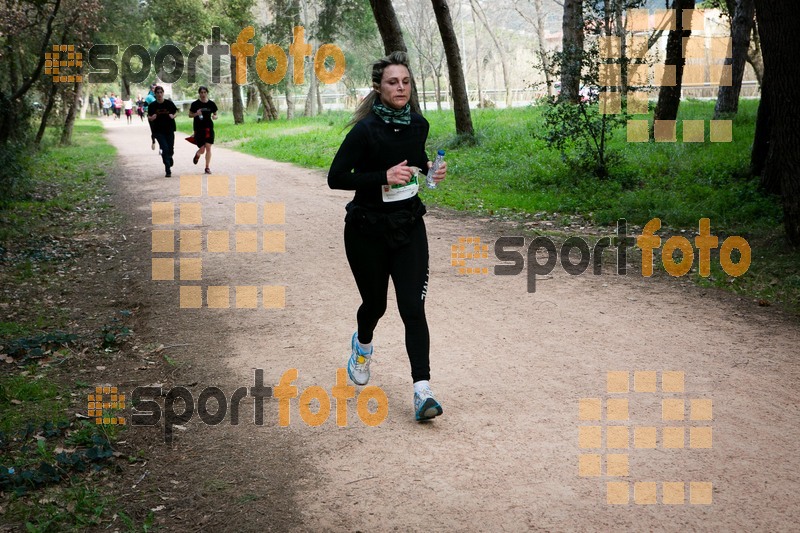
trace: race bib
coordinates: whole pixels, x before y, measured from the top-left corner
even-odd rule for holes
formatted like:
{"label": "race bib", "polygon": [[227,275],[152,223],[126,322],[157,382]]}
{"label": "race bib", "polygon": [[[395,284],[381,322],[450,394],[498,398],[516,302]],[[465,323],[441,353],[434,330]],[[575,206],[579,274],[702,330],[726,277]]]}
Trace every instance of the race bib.
{"label": "race bib", "polygon": [[419,170],[415,167],[411,168],[416,169],[412,175],[411,179],[406,185],[382,185],[382,194],[383,202],[393,202],[407,199],[417,195],[419,187],[419,180],[418,182]]}

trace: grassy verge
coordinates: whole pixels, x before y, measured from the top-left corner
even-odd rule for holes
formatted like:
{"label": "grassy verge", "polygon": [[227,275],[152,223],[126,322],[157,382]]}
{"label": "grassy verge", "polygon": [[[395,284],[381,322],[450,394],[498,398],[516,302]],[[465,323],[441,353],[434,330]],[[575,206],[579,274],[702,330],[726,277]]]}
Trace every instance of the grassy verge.
{"label": "grassy verge", "polygon": [[[450,173],[446,187],[436,191],[427,191],[429,202],[456,209],[489,212],[499,211],[578,213],[591,216],[598,224],[610,224],[622,217],[637,225],[657,216],[667,224],[678,227],[696,225],[698,218],[707,217],[718,227],[732,228],[743,225],[775,226],[781,212],[774,200],[759,195],[747,175],[757,102],[744,101],[733,125],[733,143],[627,143],[624,130],[618,130],[610,143],[610,148],[624,157],[611,179],[601,181],[570,169],[557,151],[549,149],[537,136],[543,132],[540,109],[531,107],[508,110],[473,110],[473,119],[479,142],[476,146],[459,146],[453,132],[452,114],[448,112],[427,112],[426,117],[432,125],[427,150],[432,155],[438,147],[446,149]],[[254,155],[314,168],[327,169],[346,132],[344,128],[350,116],[347,112],[332,112],[316,118],[298,118],[290,122],[256,123],[250,119],[245,125],[234,126],[229,115],[222,117],[217,125],[217,141],[235,144],[236,149]],[[690,101],[682,103],[680,119],[708,119],[713,113],[713,103]],[[186,117],[180,121],[180,129],[189,133],[192,123]]]}
{"label": "grassy verge", "polygon": [[112,516],[122,516],[121,504],[103,492],[103,481],[118,469],[114,445],[120,435],[120,426],[99,424],[85,419],[87,395],[93,391],[93,386],[75,377],[87,365],[97,365],[129,333],[126,327],[113,320],[96,331],[69,318],[78,306],[89,305],[80,294],[70,299],[72,281],[82,275],[80,257],[85,254],[90,262],[96,260],[89,249],[93,238],[110,230],[117,221],[109,203],[105,180],[116,153],[103,137],[103,127],[96,121],[80,121],[75,126],[73,147],[56,147],[54,132],[45,139],[44,149],[34,155],[33,178],[28,195],[8,203],[0,212],[0,304],[3,318],[0,324],[0,521],[26,531],[58,531],[79,530],[112,522]]}
{"label": "grassy verge", "polygon": [[[705,120],[706,143],[628,143],[624,129],[617,130],[608,147],[621,158],[610,179],[600,180],[571,168],[557,151],[548,148],[540,136],[543,132],[541,110],[533,107],[504,110],[473,110],[473,119],[479,143],[465,146],[455,138],[451,112],[425,112],[431,128],[427,149],[430,155],[440,148],[446,149],[449,172],[447,183],[436,191],[423,191],[427,204],[490,215],[523,217],[538,213],[557,221],[576,214],[598,225],[612,225],[620,218],[639,226],[656,217],[661,219],[665,231],[684,229],[697,232],[699,218],[710,218],[712,235],[741,235],[748,240],[753,251],[751,268],[744,277],[732,279],[721,272],[699,282],[729,288],[753,298],[786,303],[794,312],[800,312],[800,253],[784,248],[780,201],[759,193],[756,181],[749,177],[748,168],[758,102],[743,100],[732,126],[733,143],[708,142],[709,120],[713,114],[713,102],[684,101],[677,120]],[[258,124],[250,115],[244,125],[234,126],[230,115],[221,117],[216,126],[218,143],[227,143],[237,150],[258,156],[326,171],[345,134],[350,112],[330,112],[317,117]],[[178,122],[180,131],[191,132],[191,120],[185,117]]]}

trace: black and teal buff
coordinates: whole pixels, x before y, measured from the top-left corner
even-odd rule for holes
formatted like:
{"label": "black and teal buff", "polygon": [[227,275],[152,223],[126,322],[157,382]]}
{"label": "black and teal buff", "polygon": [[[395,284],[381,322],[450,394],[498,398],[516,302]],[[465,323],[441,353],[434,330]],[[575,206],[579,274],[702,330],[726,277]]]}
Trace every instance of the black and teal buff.
{"label": "black and teal buff", "polygon": [[402,109],[395,109],[384,105],[380,100],[376,100],[373,106],[373,110],[377,116],[381,118],[384,122],[396,124],[409,125],[411,121],[410,112],[410,105],[408,102]]}

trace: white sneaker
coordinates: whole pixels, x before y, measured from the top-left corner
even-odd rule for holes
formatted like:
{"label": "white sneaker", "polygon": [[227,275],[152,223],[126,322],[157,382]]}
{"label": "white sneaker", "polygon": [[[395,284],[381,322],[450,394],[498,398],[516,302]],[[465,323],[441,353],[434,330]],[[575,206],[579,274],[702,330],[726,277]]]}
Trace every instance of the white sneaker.
{"label": "white sneaker", "polygon": [[363,386],[367,384],[370,378],[370,373],[369,366],[371,361],[371,357],[374,351],[371,346],[369,353],[365,353],[358,347],[357,332],[355,332],[351,340],[351,354],[347,366],[348,375],[355,384]]}
{"label": "white sneaker", "polygon": [[417,421],[419,421],[431,419],[442,414],[443,410],[440,404],[434,397],[432,392],[429,387],[426,386],[418,392],[415,391],[414,398],[415,417]]}

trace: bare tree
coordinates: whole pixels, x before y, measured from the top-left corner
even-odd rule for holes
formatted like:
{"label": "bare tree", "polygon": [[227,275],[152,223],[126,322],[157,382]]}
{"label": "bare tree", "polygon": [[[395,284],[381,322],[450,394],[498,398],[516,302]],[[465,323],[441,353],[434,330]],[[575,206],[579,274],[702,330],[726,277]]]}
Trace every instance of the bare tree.
{"label": "bare tree", "polygon": [[428,0],[411,0],[405,3],[405,9],[402,16],[403,24],[410,38],[411,44],[419,59],[420,71],[417,77],[421,80],[424,94],[425,88],[425,72],[431,72],[435,87],[437,108],[441,111],[442,91],[441,77],[443,73],[445,56],[435,19],[433,12]]}
{"label": "bare tree", "polygon": [[[309,87],[305,104],[304,112],[304,116],[311,117],[316,116],[318,112],[322,111],[318,81],[313,69],[313,59],[311,62],[311,71],[309,75]],[[306,37],[312,46],[312,51],[316,45],[316,36],[312,33],[310,21],[318,19],[319,7],[315,2],[310,2],[307,0],[302,0],[302,9],[305,29],[307,33]]]}
{"label": "bare tree", "polygon": [[509,75],[509,68],[507,56],[505,50],[499,41],[496,35],[488,21],[483,8],[477,0],[470,0],[470,5],[473,12],[481,22],[486,30],[489,34],[497,49],[501,59],[502,69],[506,95],[505,99],[507,107],[511,107],[511,91]]}
{"label": "bare tree", "polygon": [[476,78],[478,101],[478,106],[483,107],[483,101],[481,81],[481,72],[483,65],[483,58],[480,49],[480,42],[476,17],[474,10],[471,11],[474,32],[475,48]]}
{"label": "bare tree", "polygon": [[554,93],[553,87],[552,72],[546,47],[545,34],[545,15],[542,8],[541,0],[533,0],[533,17],[529,16],[519,5],[520,0],[514,0],[514,7],[521,17],[535,28],[537,38],[538,58],[541,63],[545,78],[548,96],[552,97]]}

